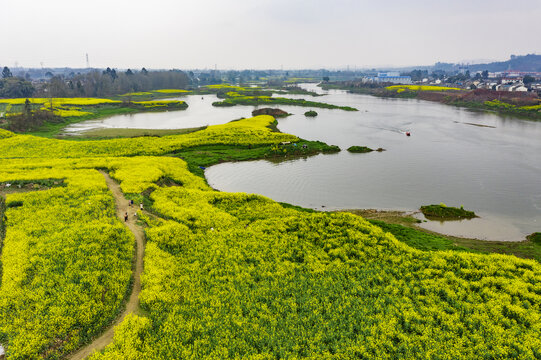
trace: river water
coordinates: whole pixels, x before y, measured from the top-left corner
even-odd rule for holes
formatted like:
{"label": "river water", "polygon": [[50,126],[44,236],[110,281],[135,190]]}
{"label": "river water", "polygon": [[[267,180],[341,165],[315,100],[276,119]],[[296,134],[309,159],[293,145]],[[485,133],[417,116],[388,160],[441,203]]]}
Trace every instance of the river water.
{"label": "river water", "polygon": [[149,129],[175,129],[199,127],[209,125],[223,124],[236,119],[250,116],[250,111],[243,107],[233,107],[227,108],[213,107],[211,103],[220,100],[214,95],[190,95],[186,96],[169,98],[168,100],[179,100],[186,101],[189,105],[186,110],[165,112],[152,112],[122,115],[118,115],[103,119],[86,121],[70,125],[63,130],[66,133],[71,134],[80,133],[86,130],[101,128],[126,128]]}
{"label": "river water", "polygon": [[[258,193],[279,201],[321,210],[369,208],[392,210],[414,211],[423,205],[443,202],[449,206],[462,206],[476,212],[481,218],[452,222],[424,222],[422,226],[432,230],[453,235],[494,240],[522,240],[528,234],[541,230],[541,122],[528,121],[481,112],[475,112],[442,104],[410,99],[387,99],[336,91],[325,92],[310,83],[303,87],[326,94],[317,98],[306,96],[289,96],[359,108],[358,113],[339,110],[315,109],[319,114],[316,118],[307,118],[303,114],[308,108],[284,106],[280,108],[295,115],[279,120],[278,129],[305,139],[322,141],[340,146],[344,152],[272,163],[266,160],[221,164],[208,168],[205,173],[210,185],[220,191]],[[228,108],[215,108],[210,104],[218,99],[213,95],[198,96],[193,95],[180,98],[188,102],[189,108],[184,111],[117,116],[102,120],[88,121],[71,126],[67,131],[79,131],[96,127],[167,128],[185,128],[224,123],[242,117],[249,117],[254,106],[239,106]],[[382,153],[352,154],[344,150],[353,145],[386,148]]]}
{"label": "river water", "polygon": [[320,97],[316,101],[356,107],[360,112],[347,112],[338,110],[316,109],[319,114],[315,119],[302,116],[304,108],[280,107],[297,115],[279,120],[279,130],[304,138],[338,145],[344,150],[353,145],[386,148],[382,153],[352,154],[346,151],[335,154],[281,162],[258,161],[220,164],[209,168],[206,173],[209,184],[219,190],[232,192],[237,191],[262,194],[275,200],[316,209],[343,209],[366,208],[413,211],[423,205],[444,203],[450,206],[462,206],[479,214],[479,219],[450,222],[427,221],[421,225],[426,228],[451,235],[494,240],[523,240],[525,235],[541,230],[541,123],[477,112],[426,101],[397,99],[386,99],[331,90],[327,95]]}

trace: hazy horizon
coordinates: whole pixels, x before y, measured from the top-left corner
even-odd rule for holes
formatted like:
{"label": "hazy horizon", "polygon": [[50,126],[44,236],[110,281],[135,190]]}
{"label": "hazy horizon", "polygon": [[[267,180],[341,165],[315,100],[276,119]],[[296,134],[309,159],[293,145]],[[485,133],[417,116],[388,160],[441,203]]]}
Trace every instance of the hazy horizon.
{"label": "hazy horizon", "polygon": [[0,24],[0,65],[28,67],[86,67],[86,56],[88,52],[91,67],[139,68],[226,69],[271,69],[366,68],[426,66],[439,62],[480,62],[473,60],[506,61],[511,54],[522,55],[541,52],[541,44],[530,29],[541,17],[541,2],[537,0],[522,0],[517,4],[502,0],[458,1],[444,4],[426,0],[419,0],[406,3],[395,0],[375,4],[369,1],[340,0],[329,2],[318,0],[307,3],[299,0],[263,0],[256,2],[237,0],[222,2],[213,0],[193,1],[160,0],[150,3],[139,0],[123,3],[100,0],[88,3],[59,0],[40,2],[21,0],[2,3],[4,18]]}

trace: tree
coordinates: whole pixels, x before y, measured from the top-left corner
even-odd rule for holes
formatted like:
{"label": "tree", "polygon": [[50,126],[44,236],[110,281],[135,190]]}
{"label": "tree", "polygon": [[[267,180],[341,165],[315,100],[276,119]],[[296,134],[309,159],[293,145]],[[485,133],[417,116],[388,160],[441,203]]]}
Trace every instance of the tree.
{"label": "tree", "polygon": [[327,76],[325,76],[322,78],[324,82],[329,82],[330,78]]}
{"label": "tree", "polygon": [[413,81],[419,81],[423,79],[428,77],[428,70],[422,70],[419,69],[411,71],[409,74],[405,74],[410,76]]}
{"label": "tree", "polygon": [[35,90],[31,83],[20,78],[12,77],[7,77],[9,78],[0,79],[0,97],[9,98],[20,98],[31,97]]}
{"label": "tree", "polygon": [[148,72],[144,66],[141,71],[142,74],[147,75],[148,73]]}
{"label": "tree", "polygon": [[482,78],[484,79],[488,79],[489,74],[488,71],[489,70],[486,70],[482,71]]}
{"label": "tree", "polygon": [[112,69],[110,74],[113,81],[118,78],[118,76],[115,69]]}
{"label": "tree", "polygon": [[48,93],[50,96],[57,97],[67,97],[69,94],[70,89],[64,80],[60,75],[57,75],[52,77],[47,85]]}
{"label": "tree", "polygon": [[128,70],[124,73],[128,76],[130,76],[134,75],[131,69],[126,69]]}
{"label": "tree", "polygon": [[25,101],[23,112],[24,116],[27,118],[31,117],[32,113],[32,109],[31,104],[28,98]]}
{"label": "tree", "polygon": [[4,79],[13,77],[13,76],[10,70],[6,65],[3,69],[2,74],[2,78]]}
{"label": "tree", "polygon": [[525,84],[529,84],[535,82],[535,78],[529,75],[527,75],[523,77],[523,83]]}

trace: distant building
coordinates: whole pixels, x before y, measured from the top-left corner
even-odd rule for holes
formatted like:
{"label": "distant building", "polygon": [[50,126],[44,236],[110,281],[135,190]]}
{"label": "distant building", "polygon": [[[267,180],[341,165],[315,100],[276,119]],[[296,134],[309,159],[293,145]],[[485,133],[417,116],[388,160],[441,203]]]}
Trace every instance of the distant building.
{"label": "distant building", "polygon": [[513,84],[501,84],[496,86],[496,90],[500,91],[519,92],[527,92],[528,88],[521,83],[515,83]]}
{"label": "distant building", "polygon": [[400,76],[400,72],[380,72],[377,76],[369,77],[368,76],[367,80],[373,82],[385,83],[404,84],[410,84],[412,83],[411,78],[410,76]]}

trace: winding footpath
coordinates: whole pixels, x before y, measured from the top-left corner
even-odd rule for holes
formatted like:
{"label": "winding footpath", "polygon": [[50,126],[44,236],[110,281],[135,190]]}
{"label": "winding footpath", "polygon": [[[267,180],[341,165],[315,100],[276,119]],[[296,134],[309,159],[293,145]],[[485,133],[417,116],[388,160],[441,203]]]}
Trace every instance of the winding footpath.
{"label": "winding footpath", "polygon": [[94,352],[102,350],[113,341],[114,329],[125,317],[129,313],[133,313],[137,314],[140,312],[139,303],[139,296],[141,289],[141,282],[140,278],[143,270],[143,261],[145,240],[143,228],[136,224],[136,219],[134,215],[138,209],[135,205],[130,207],[128,200],[124,196],[119,186],[107,173],[100,171],[105,178],[108,187],[114,196],[117,216],[124,223],[124,214],[128,211],[129,219],[125,223],[129,230],[134,234],[137,244],[135,266],[133,276],[134,280],[131,294],[125,306],[124,310],[112,324],[98,337],[89,344],[66,358],[76,360],[80,360],[84,359]]}

